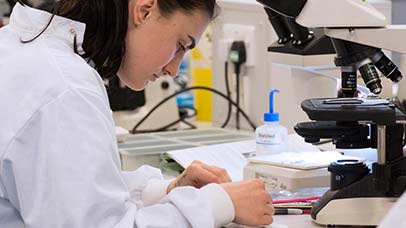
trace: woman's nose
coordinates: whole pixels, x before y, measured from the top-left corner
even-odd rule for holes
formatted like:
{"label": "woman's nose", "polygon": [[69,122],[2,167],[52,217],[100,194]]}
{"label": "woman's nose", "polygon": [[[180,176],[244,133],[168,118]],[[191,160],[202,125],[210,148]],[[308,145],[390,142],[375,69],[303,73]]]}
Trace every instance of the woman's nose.
{"label": "woman's nose", "polygon": [[175,57],[169,64],[164,67],[164,72],[166,72],[172,77],[176,77],[178,75],[180,64],[182,60],[182,58],[180,55],[179,57]]}

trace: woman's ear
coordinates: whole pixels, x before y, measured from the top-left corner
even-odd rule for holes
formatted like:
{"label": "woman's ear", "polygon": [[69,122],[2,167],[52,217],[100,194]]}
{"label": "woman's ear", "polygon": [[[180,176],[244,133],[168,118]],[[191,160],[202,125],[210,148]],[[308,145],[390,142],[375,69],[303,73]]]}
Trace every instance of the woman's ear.
{"label": "woman's ear", "polygon": [[133,12],[134,18],[134,23],[135,25],[139,25],[145,22],[150,16],[154,10],[157,6],[157,1],[159,0],[136,0],[134,6]]}

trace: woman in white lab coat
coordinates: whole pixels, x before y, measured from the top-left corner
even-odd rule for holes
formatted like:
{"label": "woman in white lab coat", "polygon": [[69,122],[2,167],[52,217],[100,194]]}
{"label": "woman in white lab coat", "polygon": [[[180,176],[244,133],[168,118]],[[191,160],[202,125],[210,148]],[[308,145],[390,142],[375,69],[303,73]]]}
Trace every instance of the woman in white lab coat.
{"label": "woman in white lab coat", "polygon": [[217,5],[214,0],[58,0],[47,12],[19,4],[14,7],[10,23],[0,31],[0,228],[56,228],[60,227],[75,228],[186,227],[217,227],[233,222],[249,225],[263,225],[272,223],[273,210],[270,196],[266,193],[263,182],[258,180],[232,183],[226,172],[222,169],[195,162],[175,181],[163,181],[160,171],[146,165],[132,172],[121,172],[120,167],[113,120],[102,78],[110,77],[116,73],[127,86],[135,90],[140,90],[164,74],[175,76],[182,58],[186,51],[195,46],[210,20],[214,17]]}

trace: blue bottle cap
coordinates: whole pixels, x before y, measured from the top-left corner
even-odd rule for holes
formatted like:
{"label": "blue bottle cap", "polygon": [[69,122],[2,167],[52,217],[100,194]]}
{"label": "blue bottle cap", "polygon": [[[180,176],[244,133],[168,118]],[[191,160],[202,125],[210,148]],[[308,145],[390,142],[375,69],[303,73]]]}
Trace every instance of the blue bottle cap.
{"label": "blue bottle cap", "polygon": [[274,113],[274,93],[279,93],[280,91],[276,89],[275,90],[271,90],[269,96],[269,104],[270,112],[268,113],[264,113],[264,121],[267,122],[274,122],[279,121],[279,113]]}

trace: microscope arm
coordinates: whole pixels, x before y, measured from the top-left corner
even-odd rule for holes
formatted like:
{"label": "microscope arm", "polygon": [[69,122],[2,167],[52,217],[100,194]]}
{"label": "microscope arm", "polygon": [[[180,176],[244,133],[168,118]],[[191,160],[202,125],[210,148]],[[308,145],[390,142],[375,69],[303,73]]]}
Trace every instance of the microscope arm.
{"label": "microscope arm", "polygon": [[380,48],[391,51],[397,52],[402,54],[406,54],[406,46],[403,39],[406,37],[406,25],[389,25],[382,28],[354,28],[350,29],[346,28],[326,28],[325,33],[330,37],[338,39],[352,42],[369,46]]}
{"label": "microscope arm", "polygon": [[298,24],[307,28],[356,27],[383,27],[389,24],[384,15],[370,4],[363,0],[283,0],[256,0],[266,7],[286,17],[295,19]]}
{"label": "microscope arm", "polygon": [[296,22],[306,27],[316,28],[325,27],[376,27],[383,27],[389,24],[385,16],[379,11],[366,1],[360,0],[308,0],[300,13],[296,18]]}

